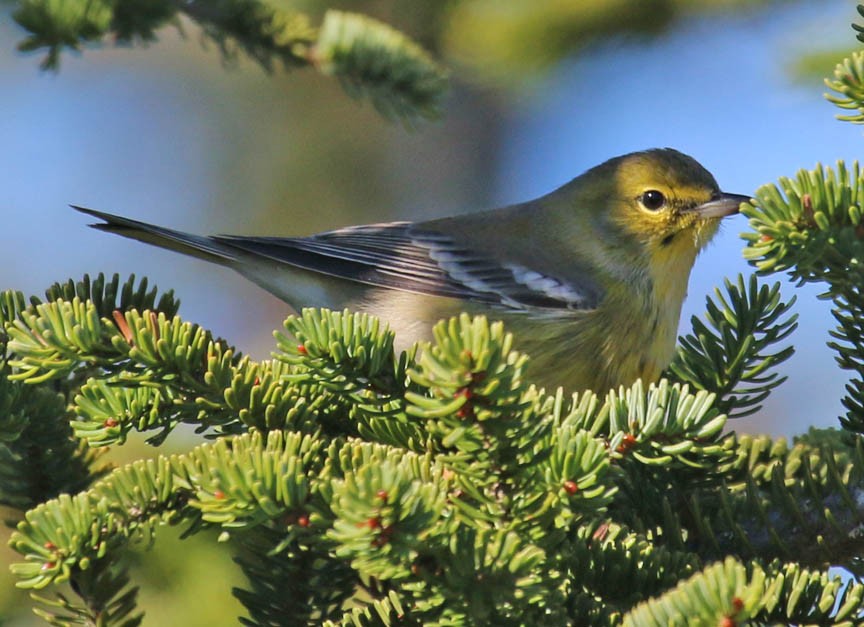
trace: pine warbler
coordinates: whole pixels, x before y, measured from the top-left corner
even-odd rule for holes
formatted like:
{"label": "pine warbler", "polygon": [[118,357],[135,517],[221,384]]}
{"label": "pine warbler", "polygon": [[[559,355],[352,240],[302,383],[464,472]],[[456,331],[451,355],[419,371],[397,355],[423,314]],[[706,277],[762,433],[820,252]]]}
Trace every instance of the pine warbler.
{"label": "pine warbler", "polygon": [[74,208],[103,220],[96,228],[228,266],[295,307],[312,306],[365,310],[389,322],[402,346],[429,337],[432,324],[463,310],[501,320],[515,333],[517,347],[531,355],[530,374],[540,383],[575,390],[589,388],[599,393],[639,379],[655,381],[673,357],[681,308],[694,258],[716,233],[721,219],[736,212],[748,196],[721,193],[713,176],[693,158],[671,149],[654,149],[614,158],[590,170],[556,190],[533,201],[479,213],[420,222],[398,222],[349,227],[307,237],[289,238],[192,235],[81,207]]}

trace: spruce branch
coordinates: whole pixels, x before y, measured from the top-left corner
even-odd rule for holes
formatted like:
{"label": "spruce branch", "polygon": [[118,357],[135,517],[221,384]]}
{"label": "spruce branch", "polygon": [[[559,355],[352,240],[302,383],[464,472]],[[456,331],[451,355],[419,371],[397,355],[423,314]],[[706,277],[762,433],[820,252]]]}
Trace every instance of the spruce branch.
{"label": "spruce branch", "polygon": [[10,338],[7,348],[14,356],[7,361],[15,371],[9,376],[13,380],[37,384],[69,377],[75,368],[81,364],[103,367],[110,365],[113,351],[110,331],[106,332],[95,307],[91,301],[82,301],[76,297],[71,301],[58,301],[36,305],[32,310],[22,311],[19,318],[5,328]]}
{"label": "spruce branch", "polygon": [[419,623],[406,622],[405,613],[397,593],[391,591],[386,598],[376,600],[370,604],[350,609],[337,621],[329,620],[322,623],[323,627],[371,627],[380,625],[415,624]]}
{"label": "spruce branch", "polygon": [[26,300],[22,292],[10,290],[0,292],[0,361],[5,366],[7,355],[8,334],[6,330],[6,325],[19,316],[20,312],[26,308]]}
{"label": "spruce branch", "polygon": [[108,625],[120,627],[136,627],[142,623],[144,617],[143,612],[136,611],[138,587],[129,587],[130,581],[127,570],[109,557],[91,561],[87,570],[79,571],[72,575],[70,582],[77,600],[59,592],[54,599],[32,592],[30,597],[41,605],[34,608],[34,613],[55,627],[72,627],[76,625]]}
{"label": "spruce branch", "polygon": [[694,554],[681,550],[672,550],[617,523],[605,521],[581,526],[576,530],[574,540],[560,557],[560,567],[566,569],[571,592],[569,602],[573,604],[570,616],[594,617],[589,624],[620,624],[622,615],[647,596],[652,596],[666,591],[681,580],[694,574],[701,566],[701,562]]}
{"label": "spruce branch", "polygon": [[[543,550],[520,534],[508,531],[460,526],[450,535],[448,548],[450,555],[447,566],[425,573],[424,582],[434,594],[425,594],[422,589],[414,589],[420,599],[420,610],[428,612],[437,624],[514,624],[537,612],[541,616],[546,610],[554,616],[555,594],[544,583],[544,563],[546,556]],[[437,604],[430,603],[430,597],[434,600],[437,595],[440,599]]]}
{"label": "spruce branch", "polygon": [[725,279],[725,296],[719,289],[715,289],[715,296],[706,298],[706,312],[703,320],[695,316],[691,318],[692,332],[679,339],[678,353],[667,371],[676,379],[697,389],[710,391],[717,396],[716,407],[731,418],[739,418],[753,414],[761,408],[761,403],[788,378],[769,371],[794,354],[794,348],[790,346],[768,353],[768,348],[785,340],[797,327],[797,315],[788,313],[795,301],[794,297],[787,302],[781,300],[779,282],[771,286],[759,285],[754,275],[745,286],[743,275],[739,275],[736,284]]}
{"label": "spruce branch", "polygon": [[[70,282],[49,290],[49,302],[39,303],[18,311],[5,327],[11,343],[10,379],[32,385],[52,381],[72,389],[69,400],[77,417],[72,423],[76,434],[94,446],[123,442],[131,429],[156,432],[150,443],[159,443],[180,423],[194,424],[200,431],[213,430],[217,433],[238,433],[250,427],[265,429],[283,428],[289,425],[301,428],[316,416],[315,400],[307,401],[302,388],[292,385],[287,378],[289,367],[273,360],[257,363],[238,355],[221,340],[213,339],[208,331],[162,312],[129,310],[123,312],[119,307],[156,304],[170,312],[177,306],[169,294],[156,303],[154,290],[146,290],[146,280],[133,289],[134,277],[118,291],[116,278],[106,286],[98,280],[92,287],[86,279],[76,287]],[[80,301],[78,293],[91,295],[95,300]],[[70,302],[59,297],[74,294]]]}
{"label": "spruce branch", "polygon": [[[834,79],[825,79],[826,86],[837,94],[825,94],[825,98],[840,108],[847,110],[853,110],[857,112],[847,115],[838,115],[837,119],[854,123],[864,123],[864,81],[864,55],[859,51],[855,51],[835,67],[834,74]],[[856,33],[856,37],[860,42],[864,42],[864,26],[852,22],[852,27]],[[864,5],[860,4],[856,8],[859,16],[864,17]]]}
{"label": "spruce branch", "polygon": [[256,0],[193,0],[183,3],[172,2],[171,16],[176,12],[193,20],[202,28],[204,36],[216,43],[224,59],[230,62],[236,59],[242,51],[268,71],[273,71],[275,61],[281,61],[288,70],[306,65],[304,50],[314,42],[316,33],[307,16],[302,13],[284,10],[273,3]]}
{"label": "spruce branch", "polygon": [[[141,311],[147,310],[162,313],[167,317],[174,317],[179,309],[180,303],[171,289],[161,294],[156,286],[150,287],[148,279],[144,277],[138,281],[133,273],[121,284],[119,274],[114,273],[109,281],[103,273],[99,273],[94,280],[87,273],[79,282],[70,279],[63,283],[55,283],[45,291],[45,302],[52,302],[60,300],[70,301],[76,298],[92,302],[99,316],[106,318],[112,317],[115,311],[126,312],[134,309]],[[41,303],[39,299],[31,298],[31,304],[35,306]]]}
{"label": "spruce branch", "polygon": [[505,472],[519,462],[519,456],[539,434],[539,430],[531,433],[525,429],[524,415],[531,407],[527,386],[521,376],[528,358],[512,349],[513,339],[500,322],[491,323],[483,316],[473,317],[463,314],[457,318],[439,322],[433,329],[434,342],[423,349],[415,367],[409,369],[408,376],[416,388],[405,391],[406,413],[423,421],[424,429],[439,438],[443,447],[489,460]]}
{"label": "spruce branch", "polygon": [[[162,294],[157,301],[158,288],[148,289],[147,278],[137,282],[134,275],[121,284],[117,273],[108,281],[101,272],[93,281],[87,274],[78,282],[55,283],[45,291],[45,301],[37,297],[30,297],[28,306],[20,293],[9,291],[3,293],[0,299],[0,323],[4,337],[16,336],[19,340],[14,349],[17,356],[14,367],[23,367],[31,373],[25,376],[17,372],[14,378],[37,383],[30,375],[45,378],[40,380],[60,380],[67,376],[84,361],[103,367],[108,361],[99,358],[110,353],[111,332],[106,333],[99,318],[112,318],[121,326],[122,314],[133,309],[151,309],[173,318],[180,305],[171,291]],[[73,337],[74,348],[65,345],[65,335]],[[25,355],[30,355],[33,359],[27,367]]]}
{"label": "spruce branch", "polygon": [[169,520],[175,517],[178,506],[188,499],[188,493],[182,489],[177,493],[172,491],[172,476],[167,458],[157,460],[139,461],[115,471],[86,491],[73,496],[63,494],[30,510],[10,540],[10,546],[25,556],[27,561],[12,565],[11,570],[19,578],[18,587],[41,589],[50,584],[66,582],[79,571],[88,571],[93,561],[118,551],[134,534],[151,535],[156,522],[164,517]]}
{"label": "spruce branch", "polygon": [[[864,42],[864,26],[854,23],[852,23],[852,27],[857,33],[856,37],[859,41]],[[857,7],[857,11],[860,17],[864,17],[864,5],[859,4]]]}
{"label": "spruce branch", "polygon": [[688,386],[662,379],[658,384],[649,384],[647,391],[638,379],[630,388],[623,387],[609,392],[603,404],[591,391],[573,395],[570,404],[564,404],[562,397],[554,406],[553,420],[557,423],[569,424],[592,434],[605,436],[608,446],[618,460],[630,459],[649,468],[670,466],[680,470],[691,468],[710,469],[729,453],[723,452],[722,433],[727,418],[716,408],[714,394],[704,391],[691,392]]}
{"label": "spruce branch", "polygon": [[[300,524],[307,520],[303,512],[295,512],[284,517],[283,525],[267,524],[232,535],[240,551],[234,561],[239,565],[247,579],[246,587],[233,589],[233,593],[245,607],[250,617],[240,617],[240,623],[248,626],[297,625],[316,624],[343,616],[345,603],[356,593],[357,583],[354,571],[344,561],[332,559],[329,545],[325,543],[299,542],[285,543],[284,526],[289,525],[298,530],[305,529]],[[367,604],[355,605],[353,615],[367,614],[381,603],[386,604],[387,599],[379,599]],[[398,595],[391,590],[388,598],[396,598],[398,608]]]}
{"label": "spruce branch", "polygon": [[[297,316],[289,316],[284,323],[286,333],[275,332],[279,352],[274,353],[274,358],[291,366],[291,372],[283,375],[284,380],[303,389],[303,397],[316,400],[321,407],[320,426],[332,434],[362,435],[373,441],[384,442],[423,452],[432,446],[428,433],[423,432],[422,425],[406,416],[404,395],[407,383],[407,368],[414,362],[416,350],[404,352],[397,357],[393,350],[394,333],[376,318],[363,314],[306,308]],[[345,414],[351,418],[351,422],[344,420]]]}
{"label": "spruce branch", "polygon": [[[313,488],[312,479],[321,467],[322,442],[314,437],[293,432],[273,431],[265,436],[259,432],[230,439],[222,438],[210,445],[198,447],[189,454],[173,459],[179,478],[192,490],[187,507],[199,511],[202,520],[229,530],[255,527],[264,522],[290,513],[304,511],[312,497]],[[288,524],[289,533],[303,533],[302,525],[293,528]]]}
{"label": "spruce branch", "polygon": [[62,396],[49,388],[22,384],[8,380],[8,368],[1,368],[0,373],[0,504],[17,509],[22,512],[62,493],[74,493],[86,488],[90,483],[104,473],[107,468],[95,466],[99,453],[86,447],[73,438]]}
{"label": "spruce branch", "polygon": [[424,50],[401,33],[382,23],[361,15],[330,10],[326,13],[315,46],[311,49],[310,59],[323,73],[338,77],[349,95],[356,97],[368,97],[379,112],[386,118],[409,120],[414,117],[433,119],[439,116],[440,98],[446,84],[446,73],[437,66]]}
{"label": "spruce branch", "polygon": [[14,14],[17,23],[32,34],[19,45],[19,50],[27,52],[47,48],[47,55],[41,64],[43,69],[57,68],[62,50],[67,47],[78,51],[80,44],[99,40],[109,28],[112,17],[111,3],[104,0],[98,0],[91,2],[64,2],[60,0],[22,0]]}
{"label": "spruce branch", "polygon": [[697,573],[667,593],[643,603],[624,616],[623,625],[642,627],[676,625],[700,625],[709,626],[725,624],[776,623],[853,625],[862,620],[861,602],[864,597],[864,586],[858,583],[844,583],[841,577],[805,570],[793,564],[786,565],[772,564],[765,567],[755,562],[745,564],[732,558],[728,558]]}
{"label": "spruce branch", "polygon": [[761,273],[787,272],[793,280],[803,282],[825,281],[828,285],[827,295],[832,296],[860,282],[862,274],[860,263],[864,249],[860,236],[862,225],[862,200],[864,196],[864,182],[857,162],[848,167],[841,160],[835,169],[818,166],[812,171],[800,170],[794,179],[782,177],[777,185],[764,185],[755,192],[755,206],[745,205],[742,211],[748,218],[753,232],[741,235],[749,243],[743,254]]}
{"label": "spruce branch", "polygon": [[[93,561],[116,552],[134,538],[151,538],[159,524],[189,521],[197,531],[201,523],[221,525],[227,529],[254,527],[263,521],[306,506],[309,494],[303,477],[321,467],[320,444],[307,436],[273,431],[265,438],[258,432],[199,446],[185,455],[137,461],[117,469],[88,489],[73,496],[63,494],[30,510],[11,538],[10,545],[25,557],[26,561],[12,566],[12,571],[20,578],[19,587],[38,588],[68,580],[73,574],[89,569]],[[259,473],[245,474],[236,472],[238,468],[259,468]]]}
{"label": "spruce branch", "polygon": [[[165,437],[179,421],[215,427],[216,440],[187,453],[124,466],[73,496],[61,495],[29,510],[11,541],[25,559],[13,567],[22,587],[41,588],[68,580],[78,587],[104,576],[106,596],[56,597],[50,621],[92,615],[99,606],[122,608],[130,620],[138,620],[121,562],[129,541],[156,537],[160,524],[184,524],[189,535],[214,526],[239,549],[238,562],[251,581],[235,593],[247,609],[246,625],[268,624],[282,616],[296,623],[401,621],[418,624],[564,622],[578,616],[593,624],[617,624],[638,602],[655,595],[663,602],[672,587],[719,557],[796,559],[801,566],[841,565],[861,571],[860,512],[864,450],[856,437],[814,432],[790,448],[784,442],[722,434],[726,419],[712,393],[665,380],[646,389],[640,382],[607,395],[544,393],[523,380],[527,358],[512,349],[513,340],[499,324],[463,315],[437,325],[433,342],[396,357],[390,332],[369,316],[311,309],[287,320],[275,361],[252,362],[195,325],[158,313],[116,310],[112,298],[100,307],[78,297],[94,290],[69,288],[52,301],[23,306],[21,296],[8,296],[9,363],[17,390],[67,389],[76,435],[93,443],[121,441],[129,429],[162,429]],[[736,309],[723,300],[713,316],[749,318],[752,328],[787,328],[773,291],[740,282],[733,287],[746,303]],[[815,606],[839,597],[830,580],[812,576],[794,616],[816,616]],[[64,396],[54,393],[69,438]],[[82,367],[91,377],[82,383],[75,375]],[[854,603],[843,596],[846,617]],[[17,421],[7,431],[15,442]]]}
{"label": "spruce branch", "polygon": [[841,424],[845,429],[864,435],[864,356],[864,303],[864,294],[859,286],[848,286],[842,293],[835,296],[832,313],[838,325],[836,329],[830,332],[835,341],[829,341],[828,345],[837,352],[836,359],[841,368],[851,371],[856,375],[845,386],[847,392],[842,401],[847,410],[846,415],[840,417]]}
{"label": "spruce branch", "polygon": [[446,482],[419,482],[408,467],[385,463],[378,465],[366,465],[348,473],[333,484],[331,507],[336,519],[327,536],[336,543],[335,555],[350,560],[352,567],[382,581],[403,580],[412,577],[410,565],[417,553],[422,550],[429,550],[428,535],[435,533],[432,525],[444,523],[441,518],[446,490]]}
{"label": "spruce branch", "polygon": [[406,381],[405,365],[414,356],[404,355],[396,360],[393,347],[395,337],[388,327],[372,316],[346,311],[334,312],[306,308],[298,316],[289,316],[283,325],[290,336],[277,331],[275,335],[280,352],[275,355],[276,359],[295,366],[294,371],[284,377],[295,384],[311,384],[326,391],[335,397],[344,398],[373,416],[388,416],[402,411],[397,400],[404,392]]}
{"label": "spruce branch", "polygon": [[744,209],[755,232],[743,236],[749,243],[744,255],[763,272],[786,271],[800,282],[822,282],[825,286],[825,297],[833,299],[833,314],[839,325],[829,346],[837,351],[839,365],[855,375],[847,387],[847,395],[842,401],[848,412],[840,421],[844,428],[860,433],[864,430],[864,364],[859,355],[859,348],[863,346],[861,320],[864,315],[864,299],[860,293],[864,272],[861,267],[864,251],[862,240],[862,200],[864,196],[864,179],[856,162],[849,168],[839,161],[836,170],[819,167],[812,171],[800,171],[794,180],[782,178],[779,186],[765,185],[756,192],[756,206]]}
{"label": "spruce branch", "polygon": [[418,45],[388,25],[363,15],[332,10],[326,12],[319,28],[314,27],[307,15],[266,0],[191,0],[184,2],[173,0],[132,0],[73,2],[58,0],[19,0],[14,19],[31,34],[18,47],[24,51],[48,50],[41,68],[57,71],[63,49],[80,50],[82,46],[100,42],[110,35],[118,43],[152,42],[159,30],[170,24],[180,27],[182,17],[190,19],[200,27],[204,37],[216,43],[224,59],[231,62],[242,52],[270,72],[278,60],[286,69],[307,67],[337,78],[351,97],[368,99],[384,117],[409,123],[418,118],[435,119],[440,115],[441,102],[446,89],[447,73]]}
{"label": "spruce branch", "polygon": [[[825,78],[825,85],[835,93],[823,94],[826,99],[839,108],[854,112],[847,114],[838,114],[836,119],[859,124],[864,123],[864,54],[860,51],[855,51],[836,66],[833,79]],[[863,27],[853,23],[861,38]],[[862,5],[858,5],[859,13],[862,9]]]}
{"label": "spruce branch", "polygon": [[859,529],[864,518],[864,499],[864,449],[859,437],[838,438],[835,431],[825,430],[800,439],[791,448],[782,440],[745,436],[735,442],[736,460],[724,470],[725,480],[720,486],[709,486],[691,491],[686,500],[688,535],[687,546],[706,559],[732,554],[744,558],[779,559],[794,560],[803,566],[822,567],[826,564],[843,566],[857,572],[862,568],[858,557],[864,547]]}

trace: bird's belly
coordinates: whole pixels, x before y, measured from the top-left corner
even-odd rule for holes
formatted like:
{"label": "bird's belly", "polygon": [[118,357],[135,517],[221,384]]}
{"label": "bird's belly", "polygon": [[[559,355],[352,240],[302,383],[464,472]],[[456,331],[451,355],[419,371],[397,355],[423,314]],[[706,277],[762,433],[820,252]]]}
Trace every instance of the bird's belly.
{"label": "bird's belly", "polygon": [[612,315],[601,309],[571,320],[558,320],[544,327],[543,321],[536,322],[537,327],[531,332],[519,334],[516,328],[516,346],[530,355],[529,378],[549,388],[562,386],[569,391],[592,390],[601,395],[622,385],[627,386],[639,379],[647,383],[657,380],[674,355],[677,326],[677,317],[673,322],[661,313],[644,315]]}
{"label": "bird's belly", "polygon": [[348,305],[376,315],[387,322],[396,333],[398,347],[404,349],[416,341],[431,339],[431,328],[437,321],[457,315],[463,310],[469,313],[486,315],[489,319],[503,321],[506,330],[514,334],[514,347],[530,356],[526,377],[529,382],[551,389],[562,386],[569,391],[591,389],[600,394],[639,379],[649,382],[658,378],[673,356],[677,329],[677,316],[667,311],[610,314],[603,308],[588,312],[567,312],[560,315],[538,315],[477,306],[447,298],[388,290],[370,290],[363,300]]}
{"label": "bird's belly", "polygon": [[307,307],[321,307],[338,310],[355,305],[363,301],[370,288],[358,282],[332,277],[316,272],[278,262],[268,262],[257,257],[251,259],[246,263],[241,262],[233,266],[238,273],[257,284],[281,300],[287,303],[297,312]]}
{"label": "bird's belly", "polygon": [[647,382],[657,379],[673,356],[678,321],[677,312],[631,311],[625,306],[610,306],[587,312],[536,315],[478,306],[451,298],[373,287],[295,268],[288,272],[282,263],[269,268],[260,261],[237,270],[298,310],[308,306],[363,311],[376,316],[388,324],[395,333],[397,350],[405,350],[415,342],[433,339],[431,330],[435,323],[466,311],[471,314],[484,314],[491,320],[503,320],[506,329],[515,335],[515,348],[531,356],[527,372],[528,381],[549,389],[562,386],[569,391],[591,389],[600,394],[640,378]]}

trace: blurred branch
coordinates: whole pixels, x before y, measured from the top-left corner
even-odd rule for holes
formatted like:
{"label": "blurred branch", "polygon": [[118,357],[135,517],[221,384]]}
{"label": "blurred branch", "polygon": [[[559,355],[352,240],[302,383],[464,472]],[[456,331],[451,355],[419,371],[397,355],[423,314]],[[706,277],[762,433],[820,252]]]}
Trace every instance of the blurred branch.
{"label": "blurred branch", "polygon": [[368,99],[383,116],[408,121],[417,118],[438,118],[447,80],[446,72],[418,45],[386,24],[363,15],[327,10],[319,29],[313,26],[308,16],[301,12],[285,10],[266,0],[131,0],[75,2],[60,0],[20,0],[14,14],[15,20],[31,34],[18,45],[21,51],[48,50],[40,66],[44,69],[57,71],[63,49],[80,50],[85,44],[95,44],[111,36],[117,44],[156,41],[158,30],[169,24],[180,25],[180,18],[184,16],[200,26],[205,36],[217,44],[224,59],[234,59],[242,52],[268,71],[272,71],[277,60],[287,69],[309,67],[329,76],[337,77],[350,95]]}
{"label": "blurred branch", "polygon": [[457,63],[478,71],[486,78],[493,78],[507,85],[524,85],[526,80],[535,79],[563,59],[593,44],[623,37],[650,38],[666,33],[681,20],[698,13],[741,12],[769,4],[768,0],[690,0],[683,2],[676,0],[582,0],[578,2],[563,2],[559,0],[540,0],[504,3],[496,0],[475,0],[455,3],[450,13],[443,48]]}

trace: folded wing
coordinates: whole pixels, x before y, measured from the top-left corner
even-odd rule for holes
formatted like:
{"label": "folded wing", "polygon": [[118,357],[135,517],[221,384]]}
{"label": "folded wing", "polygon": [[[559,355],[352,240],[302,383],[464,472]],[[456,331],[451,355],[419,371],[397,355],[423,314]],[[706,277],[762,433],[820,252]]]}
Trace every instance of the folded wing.
{"label": "folded wing", "polygon": [[596,309],[602,294],[598,286],[587,278],[578,282],[566,281],[518,264],[477,253],[450,235],[426,228],[420,223],[397,222],[345,228],[303,238],[224,236],[198,236],[82,207],[73,208],[104,221],[92,227],[228,266],[253,263],[258,258],[368,285],[459,299],[512,311],[545,312],[553,315]]}
{"label": "folded wing", "polygon": [[305,238],[289,238],[214,236],[211,240],[257,255],[317,272],[370,285],[447,297],[459,298],[487,305],[519,310],[547,309],[561,312],[594,309],[602,294],[597,285],[586,280],[577,285],[535,271],[515,263],[509,263],[474,252],[448,235],[425,229],[421,226],[406,221],[345,228]]}

